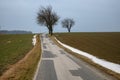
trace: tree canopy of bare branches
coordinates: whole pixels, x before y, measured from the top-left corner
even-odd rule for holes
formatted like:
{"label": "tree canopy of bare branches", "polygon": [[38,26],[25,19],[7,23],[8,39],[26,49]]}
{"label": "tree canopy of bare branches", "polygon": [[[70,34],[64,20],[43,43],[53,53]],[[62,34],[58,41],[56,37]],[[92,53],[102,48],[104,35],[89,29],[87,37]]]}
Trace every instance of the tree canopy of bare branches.
{"label": "tree canopy of bare branches", "polygon": [[75,23],[73,19],[67,18],[65,19],[61,22],[61,23],[63,27],[68,29],[68,33],[69,32],[71,31],[71,29]]}
{"label": "tree canopy of bare branches", "polygon": [[43,25],[47,27],[49,31],[49,34],[52,35],[53,33],[53,26],[56,25],[59,19],[59,17],[56,13],[52,11],[52,7],[50,6],[46,7],[45,9],[45,7],[41,7],[39,10],[38,14],[36,15],[38,15],[37,18],[38,24]]}

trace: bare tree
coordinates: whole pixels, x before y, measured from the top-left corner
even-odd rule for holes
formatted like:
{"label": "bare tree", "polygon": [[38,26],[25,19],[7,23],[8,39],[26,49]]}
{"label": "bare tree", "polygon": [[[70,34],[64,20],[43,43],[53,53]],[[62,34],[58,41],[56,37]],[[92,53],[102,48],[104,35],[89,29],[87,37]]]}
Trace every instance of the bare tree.
{"label": "bare tree", "polygon": [[61,22],[61,23],[63,27],[68,29],[68,32],[72,31],[71,30],[71,26],[72,28],[75,23],[73,19],[67,18],[65,19]]}
{"label": "bare tree", "polygon": [[38,24],[43,25],[47,27],[49,31],[49,34],[52,35],[53,33],[53,26],[56,25],[57,21],[59,20],[59,16],[54,12],[52,11],[52,7],[50,6],[46,7],[45,9],[45,7],[41,7],[39,10],[37,18]]}

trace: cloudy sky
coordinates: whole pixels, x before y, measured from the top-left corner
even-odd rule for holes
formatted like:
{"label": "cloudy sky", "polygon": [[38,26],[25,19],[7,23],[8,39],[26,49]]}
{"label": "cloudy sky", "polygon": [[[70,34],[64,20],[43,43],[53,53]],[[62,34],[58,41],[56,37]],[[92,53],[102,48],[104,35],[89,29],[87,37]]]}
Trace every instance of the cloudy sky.
{"label": "cloudy sky", "polygon": [[60,19],[58,25],[54,26],[54,31],[59,32],[63,32],[67,31],[66,29],[62,28],[60,22],[65,18],[73,18],[75,21],[75,25],[72,29],[73,32],[93,32],[100,31],[105,32],[105,31],[109,32],[113,31],[115,32],[119,31],[120,33],[120,0],[0,0],[0,22],[1,30],[25,30],[35,32],[47,32],[47,28],[43,26],[38,25],[36,20],[37,14],[38,11],[41,6],[46,6],[50,5],[52,6],[54,11],[60,16]]}

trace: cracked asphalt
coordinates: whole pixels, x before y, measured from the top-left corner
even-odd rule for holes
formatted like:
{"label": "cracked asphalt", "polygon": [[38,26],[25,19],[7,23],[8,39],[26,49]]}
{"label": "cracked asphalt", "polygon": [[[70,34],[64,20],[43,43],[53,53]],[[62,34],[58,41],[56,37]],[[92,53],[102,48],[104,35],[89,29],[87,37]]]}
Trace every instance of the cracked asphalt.
{"label": "cracked asphalt", "polygon": [[51,40],[50,39],[46,34],[42,34],[41,36],[42,52],[42,58],[39,65],[38,70],[36,74],[35,80],[117,80],[115,79],[111,76],[99,70],[85,62],[71,55],[65,51],[61,48],[59,47]]}

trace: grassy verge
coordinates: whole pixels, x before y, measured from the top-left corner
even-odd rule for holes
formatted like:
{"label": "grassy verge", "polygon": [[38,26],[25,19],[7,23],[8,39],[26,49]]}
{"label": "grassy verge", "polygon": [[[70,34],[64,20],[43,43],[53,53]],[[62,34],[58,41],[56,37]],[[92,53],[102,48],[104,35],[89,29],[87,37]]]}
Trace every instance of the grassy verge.
{"label": "grassy verge", "polygon": [[40,45],[40,40],[38,39],[40,39],[38,35],[37,37],[37,43],[33,49],[29,52],[27,54],[25,57],[15,64],[11,66],[11,68],[4,73],[3,76],[1,76],[0,80],[32,80],[37,66],[38,62],[40,58],[40,52],[41,54]]}
{"label": "grassy verge", "polygon": [[[59,45],[62,48],[64,49],[71,54],[77,57],[77,58],[79,58],[87,62],[92,65],[97,67],[98,68],[101,69],[103,71],[117,78],[117,79],[120,79],[120,74],[116,73],[110,70],[107,69],[99,65],[98,65],[92,62],[91,60],[81,55],[74,53],[73,52],[63,47],[63,46],[56,42],[56,40],[54,39],[54,37],[52,37],[52,40],[57,43],[58,46]],[[66,43],[64,42],[64,39],[69,38],[66,35],[69,35],[69,34],[65,34],[65,35],[62,34],[56,34],[57,38],[60,39],[60,35],[63,35],[64,37],[64,38],[62,36],[60,41],[64,43]],[[105,34],[113,34],[116,35],[117,34],[118,36],[120,35],[118,35],[119,33],[105,33]],[[73,40],[74,38],[67,39],[67,41],[66,42],[69,43],[70,40]],[[88,33],[81,33],[85,35],[90,35]],[[80,33],[74,33],[74,34],[80,34]],[[93,33],[90,34],[92,36]],[[79,43],[76,44],[77,46]],[[96,34],[97,35],[98,33]],[[100,33],[99,33],[100,36]],[[88,43],[88,42],[85,42]],[[118,41],[120,41],[118,40]],[[68,45],[70,45],[68,44]],[[73,46],[71,45],[71,46]],[[65,36],[66,36],[66,37]],[[89,36],[90,37],[90,36]],[[77,41],[77,40],[76,41]],[[79,41],[79,40],[78,40]],[[119,56],[119,55],[118,56]]]}
{"label": "grassy verge", "polygon": [[10,67],[10,65],[14,64],[15,63],[25,56],[27,52],[33,48],[31,41],[32,43],[32,39],[33,35],[29,34],[31,35],[26,34],[28,35],[0,35],[0,75],[2,75],[2,73]]}

